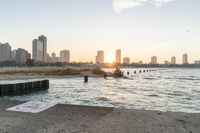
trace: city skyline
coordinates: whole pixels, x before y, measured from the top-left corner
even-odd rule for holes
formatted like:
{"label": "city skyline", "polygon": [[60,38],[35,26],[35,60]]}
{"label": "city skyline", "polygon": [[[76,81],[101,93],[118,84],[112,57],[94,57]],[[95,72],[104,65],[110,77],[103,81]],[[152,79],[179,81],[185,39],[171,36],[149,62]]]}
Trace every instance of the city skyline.
{"label": "city skyline", "polygon": [[96,55],[96,50],[103,49],[107,56],[114,56],[113,52],[119,48],[123,51],[125,55],[135,62],[139,62],[141,60],[145,63],[149,63],[149,57],[156,54],[158,58],[158,63],[163,63],[164,59],[170,61],[171,56],[175,56],[178,64],[182,63],[182,54],[186,52],[189,56],[189,63],[193,63],[195,60],[199,60],[200,56],[199,52],[200,48],[200,41],[198,36],[200,33],[200,21],[200,17],[197,13],[199,10],[200,1],[195,1],[195,5],[192,1],[184,0],[159,1],[153,0],[149,1],[125,0],[87,0],[83,1],[79,0],[59,0],[59,2],[51,0],[40,1],[36,0],[24,1],[8,0],[1,3],[0,8],[0,13],[3,21],[0,26],[1,32],[0,34],[1,38],[0,42],[4,43],[9,42],[13,49],[22,48],[32,52],[31,40],[42,33],[48,37],[48,44],[49,48],[47,52],[50,53],[55,52],[58,56],[61,49],[69,49],[72,53],[71,61],[84,62],[94,61],[94,55]]}
{"label": "city skyline", "polygon": [[[35,61],[51,63],[56,62],[68,63],[73,62],[77,62],[75,61],[71,61],[71,54],[70,50],[60,50],[59,57],[58,55],[57,57],[55,52],[50,53],[46,53],[46,52],[48,48],[47,41],[47,37],[43,35],[37,37],[39,38],[37,39],[33,39],[32,44],[32,53],[22,48],[12,49],[12,46],[8,43],[0,43],[0,62],[5,61],[15,61],[19,63],[25,63],[27,59],[34,59]],[[177,63],[177,57],[173,56],[168,60],[163,60],[163,62],[158,62],[158,57],[154,55],[153,57],[152,55],[149,62],[143,62],[143,60],[138,61],[132,60],[128,57],[124,56],[122,56],[122,51],[121,49],[117,49],[116,51],[115,49],[115,56],[111,54],[105,54],[104,50],[98,50],[94,61],[85,61],[88,62],[92,62],[98,64],[108,63],[129,64],[133,63],[142,64],[163,64],[167,65],[172,64],[200,64],[200,60],[197,59],[192,62],[188,62],[189,58],[187,53],[182,54],[182,61],[181,63]],[[42,37],[45,39],[45,43],[43,40],[41,41],[38,39]],[[84,60],[80,62],[84,63]]]}

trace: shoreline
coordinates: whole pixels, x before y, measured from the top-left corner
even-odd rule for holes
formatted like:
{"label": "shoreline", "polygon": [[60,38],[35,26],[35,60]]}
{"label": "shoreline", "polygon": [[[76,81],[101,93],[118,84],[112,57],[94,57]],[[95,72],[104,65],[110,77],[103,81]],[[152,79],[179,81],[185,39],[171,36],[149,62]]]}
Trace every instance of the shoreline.
{"label": "shoreline", "polygon": [[[47,75],[49,76],[45,75],[46,76],[39,75],[31,76],[23,75],[17,76],[19,75],[2,75],[1,77],[0,75],[0,80],[4,81],[5,80],[17,80],[32,79],[44,79],[55,78],[59,79],[66,78],[80,78],[85,76],[83,75],[66,75],[62,76],[54,75]],[[97,75],[88,75],[89,77],[94,78],[103,78],[103,76]]]}
{"label": "shoreline", "polygon": [[11,68],[13,69],[0,69],[0,80],[4,80],[9,79],[7,80],[18,79],[24,79],[29,78],[27,79],[40,78],[60,78],[58,77],[64,78],[81,77],[82,77],[85,75],[92,77],[104,77],[105,73],[104,71],[99,68],[21,68],[15,69]]}
{"label": "shoreline", "polygon": [[84,106],[78,105],[69,105],[59,104],[42,112],[36,114],[17,112],[6,111],[6,109],[20,104],[25,102],[4,100],[0,100],[0,132],[2,133],[7,132],[5,133],[22,132],[27,133],[31,132],[38,133],[76,133],[199,133],[200,129],[199,125],[200,123],[200,114],[195,114],[176,112],[163,112],[146,110],[130,109],[125,109],[105,107]]}

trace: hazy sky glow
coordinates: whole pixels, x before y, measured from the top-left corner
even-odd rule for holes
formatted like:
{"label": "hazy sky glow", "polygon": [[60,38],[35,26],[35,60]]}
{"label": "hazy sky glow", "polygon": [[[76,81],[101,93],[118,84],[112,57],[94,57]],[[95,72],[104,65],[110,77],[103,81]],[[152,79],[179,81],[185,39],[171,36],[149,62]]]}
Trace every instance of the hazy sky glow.
{"label": "hazy sky glow", "polygon": [[48,38],[48,52],[51,53],[55,51],[58,56],[58,52],[63,49],[68,49],[72,52],[72,61],[94,61],[97,50],[104,50],[106,55],[114,55],[116,49],[122,49],[122,57],[129,56],[132,61],[136,62],[142,60],[145,62],[149,62],[152,55],[158,56],[159,63],[168,60],[173,56],[177,57],[178,62],[181,62],[182,53],[188,53],[190,62],[200,59],[200,5],[200,0],[0,0],[0,43],[9,42],[13,49],[20,47],[27,49],[31,52],[32,46],[32,40],[41,34],[45,34]]}

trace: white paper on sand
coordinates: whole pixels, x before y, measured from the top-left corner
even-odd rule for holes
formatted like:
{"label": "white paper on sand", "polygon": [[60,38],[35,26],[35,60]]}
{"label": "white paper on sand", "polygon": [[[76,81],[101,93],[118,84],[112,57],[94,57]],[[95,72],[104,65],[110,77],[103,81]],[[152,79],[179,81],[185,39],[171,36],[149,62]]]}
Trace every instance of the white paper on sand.
{"label": "white paper on sand", "polygon": [[33,101],[35,102],[31,101],[29,102],[28,102],[12,107],[7,109],[7,111],[12,111],[23,112],[38,113],[47,109],[56,105],[58,103],[49,102],[45,102]]}

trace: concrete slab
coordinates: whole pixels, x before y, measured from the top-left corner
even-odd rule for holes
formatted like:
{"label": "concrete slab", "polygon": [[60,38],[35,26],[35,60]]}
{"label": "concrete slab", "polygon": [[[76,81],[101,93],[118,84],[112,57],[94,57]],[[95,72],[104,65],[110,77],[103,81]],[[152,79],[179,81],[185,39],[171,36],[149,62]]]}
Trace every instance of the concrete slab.
{"label": "concrete slab", "polygon": [[171,112],[166,112],[166,113],[155,111],[137,110],[119,109],[115,108],[99,107],[81,106],[71,105],[65,105],[59,104],[42,112],[36,114],[28,113],[6,111],[7,108],[23,103],[23,102],[16,101],[0,100],[0,133],[200,133],[200,114],[175,113]]}

